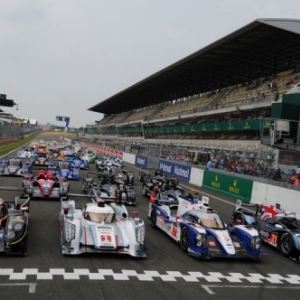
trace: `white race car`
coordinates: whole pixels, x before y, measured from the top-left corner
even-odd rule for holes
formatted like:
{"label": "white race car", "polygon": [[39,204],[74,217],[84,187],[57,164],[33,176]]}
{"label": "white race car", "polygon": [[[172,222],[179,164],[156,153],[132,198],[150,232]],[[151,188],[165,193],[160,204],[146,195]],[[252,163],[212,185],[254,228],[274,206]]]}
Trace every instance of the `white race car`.
{"label": "white race car", "polygon": [[[77,195],[68,194],[68,197],[61,199],[61,211],[60,215],[61,229],[61,236],[62,254],[71,255],[77,255],[86,252],[127,254],[135,257],[146,258],[145,235],[145,224],[143,220],[137,217],[129,217],[126,207],[119,201],[115,198],[98,198],[91,203],[87,203],[83,209],[75,209],[75,201],[69,198],[78,196],[83,197],[91,197],[91,195]],[[136,215],[138,212],[132,213]]]}
{"label": "white race car", "polygon": [[33,158],[31,157],[35,156],[35,154],[34,150],[32,150],[28,148],[22,148],[18,150],[17,155],[20,158]]}

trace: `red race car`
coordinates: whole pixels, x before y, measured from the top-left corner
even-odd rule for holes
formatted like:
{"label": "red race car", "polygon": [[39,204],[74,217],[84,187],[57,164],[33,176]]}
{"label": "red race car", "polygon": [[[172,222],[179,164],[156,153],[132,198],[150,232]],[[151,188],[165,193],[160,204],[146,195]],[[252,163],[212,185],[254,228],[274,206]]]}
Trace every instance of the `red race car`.
{"label": "red race car", "polygon": [[65,179],[60,177],[56,177],[50,170],[46,171],[43,169],[39,171],[37,176],[35,177],[31,174],[27,176],[24,176],[23,183],[24,192],[28,194],[32,198],[60,198],[66,195],[69,191],[70,187],[70,183]]}

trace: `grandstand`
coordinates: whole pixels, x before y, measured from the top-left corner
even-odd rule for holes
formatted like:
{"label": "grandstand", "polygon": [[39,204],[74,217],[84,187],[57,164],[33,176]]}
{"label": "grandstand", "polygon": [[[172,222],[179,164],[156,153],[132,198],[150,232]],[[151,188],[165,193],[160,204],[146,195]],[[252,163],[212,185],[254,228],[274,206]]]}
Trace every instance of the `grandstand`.
{"label": "grandstand", "polygon": [[[177,151],[176,157],[184,157],[190,161],[199,160],[198,154],[204,152],[215,158],[225,157],[229,159],[234,157],[244,161],[264,161],[271,165],[283,163],[280,159],[282,153],[297,157],[294,152],[300,151],[299,132],[291,129],[298,126],[300,101],[300,20],[292,19],[258,19],[206,47],[88,109],[104,114],[104,118],[96,123],[94,127],[102,133],[101,139],[126,141],[130,139],[138,142],[140,146],[146,143],[160,146],[158,154],[166,153],[176,145],[185,150]],[[282,130],[277,126],[277,119],[287,120],[289,128]],[[294,114],[281,112],[287,104]],[[286,96],[296,94],[292,101]],[[293,164],[300,164],[300,161],[293,160]],[[127,147],[124,141],[122,147]]]}

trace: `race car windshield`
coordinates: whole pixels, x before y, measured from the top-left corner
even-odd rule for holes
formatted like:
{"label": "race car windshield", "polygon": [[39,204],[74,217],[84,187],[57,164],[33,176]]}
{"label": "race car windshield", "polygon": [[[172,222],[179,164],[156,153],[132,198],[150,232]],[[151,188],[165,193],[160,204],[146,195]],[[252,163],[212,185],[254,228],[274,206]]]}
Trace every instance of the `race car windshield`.
{"label": "race car windshield", "polygon": [[11,159],[9,163],[9,164],[11,167],[15,167],[19,166],[20,162],[20,160],[16,159]]}
{"label": "race car windshield", "polygon": [[114,218],[114,213],[102,213],[92,212],[88,212],[88,214],[90,221],[97,223],[103,223],[108,224],[113,222]]}
{"label": "race car windshield", "polygon": [[69,169],[70,164],[67,162],[59,162],[59,168],[63,170]]}
{"label": "race car windshield", "polygon": [[202,214],[204,213],[200,213],[198,221],[201,226],[202,224],[202,226],[214,229],[225,229],[224,223],[223,222],[219,216],[218,214],[212,213],[206,214],[208,213]]}

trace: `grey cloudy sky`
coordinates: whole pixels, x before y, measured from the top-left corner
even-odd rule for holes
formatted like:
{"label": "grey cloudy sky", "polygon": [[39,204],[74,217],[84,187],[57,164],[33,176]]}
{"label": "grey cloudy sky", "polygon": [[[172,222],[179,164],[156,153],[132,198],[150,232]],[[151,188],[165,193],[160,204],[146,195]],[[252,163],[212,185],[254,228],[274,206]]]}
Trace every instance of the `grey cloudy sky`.
{"label": "grey cloudy sky", "polygon": [[300,0],[83,0],[0,0],[0,92],[17,103],[20,109],[0,107],[16,116],[37,119],[39,123],[63,124],[55,120],[55,116],[67,116],[71,118],[70,126],[84,126],[102,118],[102,115],[88,111],[89,108],[168,66],[259,18],[293,18],[300,19]]}

